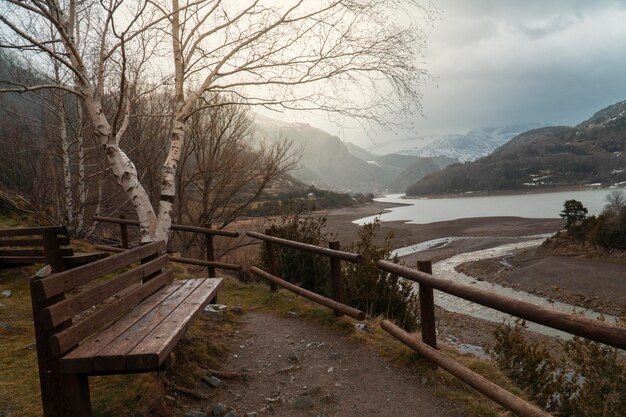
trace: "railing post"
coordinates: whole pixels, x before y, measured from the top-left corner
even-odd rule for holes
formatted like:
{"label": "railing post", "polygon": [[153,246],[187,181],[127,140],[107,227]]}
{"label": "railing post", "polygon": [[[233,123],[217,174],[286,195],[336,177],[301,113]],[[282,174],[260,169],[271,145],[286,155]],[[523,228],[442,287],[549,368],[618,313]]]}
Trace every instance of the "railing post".
{"label": "railing post", "polygon": [[[129,248],[128,229],[128,225],[126,224],[120,223],[120,230],[121,244],[122,248],[128,249]],[[126,216],[122,214],[120,217],[122,219],[126,219]]]}
{"label": "railing post", "polygon": [[[267,250],[268,266],[269,271],[268,271],[271,275],[278,276],[278,270],[277,266],[276,257],[275,245],[271,242],[265,240],[266,250]],[[277,292],[277,285],[273,282],[270,281],[270,292]],[[266,229],[265,232],[266,235],[271,235],[271,229]]]}
{"label": "railing post", "polygon": [[[420,315],[421,327],[422,341],[432,347],[437,349],[434,301],[434,297],[433,288],[420,283],[419,288]],[[417,261],[417,269],[422,272],[432,274],[432,265],[431,261]]]}
{"label": "railing post", "polygon": [[[338,302],[344,304],[344,299],[343,284],[341,266],[341,260],[334,257],[330,257],[330,268],[332,291],[333,299]],[[340,250],[340,241],[333,241],[328,243],[329,248],[335,250]],[[340,317],[342,314],[336,311],[335,312],[335,316]]]}
{"label": "railing post", "polygon": [[[213,235],[211,234],[205,233],[206,258],[207,261],[213,262],[215,261],[214,252],[214,248]],[[212,278],[216,277],[215,267],[209,266],[208,269],[208,277]],[[206,223],[204,226],[205,228],[210,229],[212,224]]]}

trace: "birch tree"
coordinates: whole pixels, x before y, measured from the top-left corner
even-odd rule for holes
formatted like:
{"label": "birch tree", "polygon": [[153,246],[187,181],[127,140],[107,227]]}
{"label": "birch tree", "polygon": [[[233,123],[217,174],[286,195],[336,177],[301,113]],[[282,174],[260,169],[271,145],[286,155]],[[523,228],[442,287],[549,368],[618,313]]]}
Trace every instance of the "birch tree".
{"label": "birch tree", "polygon": [[[176,173],[185,137],[185,125],[194,112],[213,105],[212,97],[226,93],[231,100],[218,105],[261,106],[276,110],[318,110],[367,122],[385,123],[420,110],[420,84],[426,73],[421,66],[421,52],[426,40],[425,30],[432,20],[432,11],[413,0],[236,0],[104,0],[97,2],[74,0],[4,0],[0,8],[0,43],[23,52],[25,57],[42,62],[54,60],[73,76],[74,84],[22,85],[4,84],[2,91],[20,92],[51,88],[64,90],[80,97],[113,174],[133,205],[139,219],[142,242],[168,238],[176,193]],[[162,167],[158,207],[153,206],[132,162],[119,146],[132,112],[126,86],[127,67],[133,58],[144,54],[146,43],[164,41],[150,58],[148,83],[170,89],[175,99],[170,129],[169,151]],[[105,89],[118,89],[118,105],[113,113],[105,112],[102,101]],[[81,42],[91,49],[78,49],[76,33],[81,33]],[[54,27],[52,37],[44,29]]]}

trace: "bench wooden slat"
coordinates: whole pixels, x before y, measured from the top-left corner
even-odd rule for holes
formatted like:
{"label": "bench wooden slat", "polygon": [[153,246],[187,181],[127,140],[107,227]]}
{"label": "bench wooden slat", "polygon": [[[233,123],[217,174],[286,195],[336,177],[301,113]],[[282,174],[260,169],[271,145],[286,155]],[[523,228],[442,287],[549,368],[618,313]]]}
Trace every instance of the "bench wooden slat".
{"label": "bench wooden slat", "polygon": [[173,293],[183,284],[183,281],[175,281],[152,295],[136,306],[132,310],[110,326],[99,333],[92,336],[75,349],[66,354],[60,361],[60,365],[62,373],[89,373],[93,370],[92,365],[92,358],[107,345]]}
{"label": "bench wooden slat", "polygon": [[66,299],[42,310],[40,318],[46,329],[50,329],[82,312],[116,294],[133,283],[140,282],[146,277],[163,268],[167,263],[169,259],[169,255],[164,255],[154,260],[119,275],[106,281],[99,283],[95,286],[86,290],[75,296]]}
{"label": "bench wooden slat", "polygon": [[107,258],[110,254],[103,252],[94,252],[90,253],[76,253],[70,256],[64,256],[63,258],[65,263],[70,267],[77,265],[81,265],[97,261],[103,259]]}
{"label": "bench wooden slat", "polygon": [[144,337],[160,323],[188,297],[200,284],[202,280],[186,280],[176,292],[162,302],[121,334],[95,356],[92,361],[93,370],[97,372],[122,371],[126,369],[126,355],[130,351],[138,344],[142,341]]}
{"label": "bench wooden slat", "polygon": [[92,334],[109,323],[133,308],[135,305],[155,292],[163,286],[171,282],[173,274],[171,270],[163,273],[152,279],[146,283],[135,288],[117,300],[99,309],[94,313],[73,325],[53,335],[50,339],[50,347],[53,355],[57,357],[62,355]]}
{"label": "bench wooden slat", "polygon": [[179,307],[173,310],[171,314],[154,328],[141,342],[126,355],[126,370],[153,369],[161,365],[196,317],[207,303],[214,298],[222,284],[222,279],[200,279],[201,283],[184,301]]}
{"label": "bench wooden slat", "polygon": [[53,229],[59,234],[67,234],[67,228],[64,226],[39,226],[41,227],[16,228],[12,228],[0,229],[0,237],[10,237],[23,236],[38,235],[42,235],[45,230]]}
{"label": "bench wooden slat", "polygon": [[[0,257],[30,256],[35,256],[43,258],[44,254],[44,249],[18,249],[10,248],[8,249],[0,249]],[[75,254],[72,248],[61,248],[61,254],[64,256],[71,256]]]}
{"label": "bench wooden slat", "polygon": [[[43,239],[39,238],[34,238],[32,239],[0,239],[0,247],[33,247],[38,246],[40,247],[44,245]],[[62,236],[58,237],[59,245],[70,245],[70,239],[66,236]]]}
{"label": "bench wooden slat", "polygon": [[61,273],[55,274],[47,278],[37,281],[33,287],[34,295],[39,301],[43,301],[81,285],[91,280],[95,277],[102,276],[141,260],[152,254],[160,252],[164,250],[166,245],[164,241],[158,241],[138,247],[134,249],[94,262]]}

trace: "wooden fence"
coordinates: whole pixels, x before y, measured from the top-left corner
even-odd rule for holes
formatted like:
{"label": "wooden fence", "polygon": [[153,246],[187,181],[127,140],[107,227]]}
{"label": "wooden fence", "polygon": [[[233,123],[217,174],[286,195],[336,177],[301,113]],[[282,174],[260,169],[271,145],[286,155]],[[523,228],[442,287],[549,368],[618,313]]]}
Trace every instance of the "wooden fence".
{"label": "wooden fence", "polygon": [[[419,283],[420,316],[422,337],[421,341],[387,320],[382,320],[381,327],[389,334],[495,402],[519,416],[526,417],[550,417],[548,413],[531,403],[514,395],[437,350],[434,296],[435,289],[496,310],[533,322],[615,347],[626,350],[626,329],[615,325],[548,309],[529,303],[479,289],[443,278],[433,276],[430,262],[418,262],[417,270],[383,260],[377,262],[378,269]],[[357,254],[341,251],[338,242],[331,242],[328,248],[321,247],[271,236],[268,229],[265,234],[247,231],[247,236],[264,241],[268,256],[268,265],[269,273],[253,266],[251,272],[269,281],[271,290],[275,292],[278,285],[288,290],[334,310],[338,314],[345,314],[359,320],[363,319],[363,313],[344,304],[340,260],[358,263],[363,262],[363,258]],[[331,277],[333,292],[333,300],[303,289],[276,276],[278,272],[275,244],[329,257],[331,261]]]}
{"label": "wooden fence", "polygon": [[[204,235],[206,251],[205,252],[205,260],[182,257],[171,256],[170,261],[181,263],[207,267],[209,277],[216,277],[215,269],[221,269],[237,271],[241,271],[241,266],[239,265],[215,261],[214,244],[214,236],[219,236],[231,238],[237,238],[241,235],[237,232],[213,229],[208,224],[203,227],[184,225],[172,224],[171,229],[177,231],[200,234]],[[122,252],[129,248],[129,243],[128,226],[139,227],[139,221],[129,219],[98,216],[94,216],[92,220],[103,223],[107,223],[118,224],[120,228],[120,246],[116,247],[112,246],[98,245],[95,247],[99,250],[104,250],[112,252]]]}

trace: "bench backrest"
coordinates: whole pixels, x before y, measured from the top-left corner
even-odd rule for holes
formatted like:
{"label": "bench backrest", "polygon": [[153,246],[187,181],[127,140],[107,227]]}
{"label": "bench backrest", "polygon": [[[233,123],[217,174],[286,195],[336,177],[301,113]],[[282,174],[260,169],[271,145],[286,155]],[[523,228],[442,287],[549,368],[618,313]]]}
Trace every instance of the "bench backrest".
{"label": "bench backrest", "polygon": [[[58,273],[54,273],[42,278],[36,278],[31,281],[31,293],[33,304],[39,306],[36,318],[47,334],[52,354],[58,357],[74,348],[77,344],[133,308],[144,299],[172,281],[172,271],[161,272],[169,260],[169,256],[163,253],[166,247],[165,242],[161,241],[141,246],[74,269]],[[80,320],[73,322],[75,316],[82,316]]]}
{"label": "bench backrest", "polygon": [[20,263],[29,264],[45,262],[49,264],[56,270],[63,269],[62,261],[62,257],[75,255],[71,247],[63,248],[63,246],[67,246],[71,243],[66,226],[41,226],[43,227],[15,228],[0,229],[0,260],[0,264],[4,260],[11,263]]}

